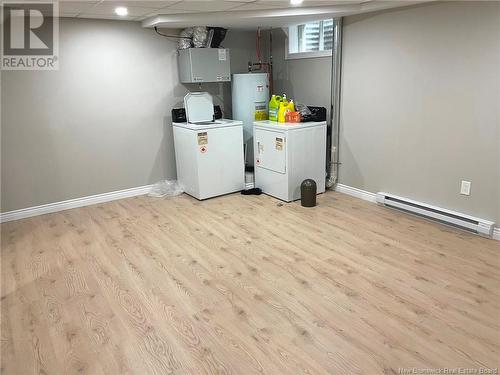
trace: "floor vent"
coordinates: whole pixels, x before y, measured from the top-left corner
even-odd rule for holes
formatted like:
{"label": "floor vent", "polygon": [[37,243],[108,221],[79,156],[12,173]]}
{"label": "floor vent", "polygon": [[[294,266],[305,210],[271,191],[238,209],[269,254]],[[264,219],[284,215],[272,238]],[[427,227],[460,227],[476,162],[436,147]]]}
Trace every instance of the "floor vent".
{"label": "floor vent", "polygon": [[494,227],[494,223],[489,221],[473,217],[449,210],[404,198],[382,192],[378,192],[376,196],[377,203],[383,205],[413,214],[414,214],[446,224],[479,234],[491,238],[493,235]]}

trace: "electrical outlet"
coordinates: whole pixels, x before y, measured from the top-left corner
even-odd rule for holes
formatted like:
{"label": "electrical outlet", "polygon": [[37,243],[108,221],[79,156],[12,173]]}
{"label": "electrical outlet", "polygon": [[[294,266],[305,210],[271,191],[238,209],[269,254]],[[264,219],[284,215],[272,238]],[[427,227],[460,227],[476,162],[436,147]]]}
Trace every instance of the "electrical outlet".
{"label": "electrical outlet", "polygon": [[463,180],[462,179],[461,184],[460,194],[469,196],[470,194],[471,186],[471,182]]}

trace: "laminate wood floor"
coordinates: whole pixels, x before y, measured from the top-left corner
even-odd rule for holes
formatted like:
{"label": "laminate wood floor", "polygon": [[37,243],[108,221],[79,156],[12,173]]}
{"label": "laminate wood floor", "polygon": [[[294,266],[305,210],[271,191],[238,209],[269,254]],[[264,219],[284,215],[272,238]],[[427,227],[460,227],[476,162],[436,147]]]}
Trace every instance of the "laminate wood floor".
{"label": "laminate wood floor", "polygon": [[494,368],[500,366],[500,242],[489,240],[330,191],[318,197],[319,207],[306,209],[296,203],[279,205],[272,197],[231,195],[201,202],[184,195],[173,199],[133,198],[2,224],[1,255],[1,360],[2,374],[356,374],[401,373],[400,368]]}

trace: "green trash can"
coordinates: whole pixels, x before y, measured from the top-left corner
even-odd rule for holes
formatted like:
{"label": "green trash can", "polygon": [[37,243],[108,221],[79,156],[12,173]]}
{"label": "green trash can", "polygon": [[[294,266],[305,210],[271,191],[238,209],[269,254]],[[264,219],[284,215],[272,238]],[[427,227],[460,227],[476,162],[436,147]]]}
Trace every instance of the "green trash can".
{"label": "green trash can", "polygon": [[301,184],[301,205],[304,207],[312,207],[316,206],[316,202],[317,186],[315,181],[311,179],[305,179]]}

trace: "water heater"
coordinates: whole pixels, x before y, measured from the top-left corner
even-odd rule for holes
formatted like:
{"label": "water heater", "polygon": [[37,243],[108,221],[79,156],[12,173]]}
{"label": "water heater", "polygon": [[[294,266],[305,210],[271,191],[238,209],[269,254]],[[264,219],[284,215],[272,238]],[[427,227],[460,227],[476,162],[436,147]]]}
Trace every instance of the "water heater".
{"label": "water heater", "polygon": [[267,73],[243,73],[241,74],[232,74],[232,119],[243,121],[243,140],[246,146],[246,164],[253,167],[253,122],[257,120],[263,120],[267,119],[268,113],[269,91],[269,81]]}

